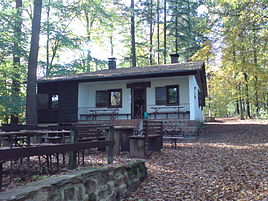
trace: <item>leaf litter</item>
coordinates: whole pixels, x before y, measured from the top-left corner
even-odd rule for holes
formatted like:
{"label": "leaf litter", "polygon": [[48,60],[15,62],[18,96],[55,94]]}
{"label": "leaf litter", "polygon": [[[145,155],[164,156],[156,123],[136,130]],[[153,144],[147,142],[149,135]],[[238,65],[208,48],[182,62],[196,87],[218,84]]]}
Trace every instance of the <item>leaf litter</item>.
{"label": "leaf litter", "polygon": [[148,173],[148,177],[135,192],[129,194],[125,200],[173,200],[250,200],[263,200],[268,198],[268,121],[260,121],[248,120],[244,121],[223,119],[222,123],[207,123],[204,135],[193,141],[183,141],[177,144],[176,149],[171,144],[167,143],[161,153],[153,153],[147,163]]}

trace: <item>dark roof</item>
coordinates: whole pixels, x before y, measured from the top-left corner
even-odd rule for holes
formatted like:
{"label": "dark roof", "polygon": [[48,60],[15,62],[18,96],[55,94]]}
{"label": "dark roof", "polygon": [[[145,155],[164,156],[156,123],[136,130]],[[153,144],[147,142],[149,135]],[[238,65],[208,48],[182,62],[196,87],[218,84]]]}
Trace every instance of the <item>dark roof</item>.
{"label": "dark roof", "polygon": [[94,72],[77,74],[68,75],[62,76],[48,77],[40,78],[37,83],[50,82],[73,81],[93,81],[122,79],[141,78],[169,76],[184,75],[192,75],[201,70],[204,69],[204,64],[203,60],[198,62],[179,63],[171,64],[157,65],[142,67],[116,68],[118,69],[107,69]]}

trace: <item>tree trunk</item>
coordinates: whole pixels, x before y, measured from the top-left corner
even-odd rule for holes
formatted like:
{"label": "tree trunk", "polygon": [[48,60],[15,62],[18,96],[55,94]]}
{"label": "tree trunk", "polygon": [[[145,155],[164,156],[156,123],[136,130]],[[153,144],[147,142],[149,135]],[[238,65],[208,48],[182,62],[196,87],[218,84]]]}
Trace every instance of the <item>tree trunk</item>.
{"label": "tree trunk", "polygon": [[[260,107],[259,104],[258,86],[258,77],[256,74],[254,77],[254,81],[255,97],[255,103],[256,111],[255,111],[257,116],[259,116]],[[255,23],[254,21],[253,28],[254,32],[253,41],[254,53],[253,55],[254,59],[254,63],[256,69],[258,65],[258,59],[256,46],[257,40],[255,27]]]}
{"label": "tree trunk", "polygon": [[[191,39],[191,32],[192,34],[191,27],[191,15],[188,14],[187,16],[188,20],[187,22],[188,24],[188,37],[189,41],[193,41]],[[190,61],[191,53],[191,48],[192,44],[188,44],[190,48],[189,49],[187,55],[187,61]],[[191,13],[191,9],[189,0],[187,1],[187,5],[188,13]]]}
{"label": "tree trunk", "polygon": [[46,50],[46,76],[49,76],[50,74],[50,69],[51,71],[50,67],[52,66],[50,66],[49,55],[49,50],[50,46],[49,48],[50,38],[50,26],[49,22],[50,24],[49,18],[50,20],[50,0],[48,0],[47,13],[47,26],[46,28],[48,29],[46,30],[47,32]]}
{"label": "tree trunk", "polygon": [[136,67],[136,54],[135,39],[135,19],[134,15],[135,17],[134,8],[134,0],[131,0],[131,8],[130,6],[131,10],[131,52],[132,56],[131,54],[132,62],[132,67]]}
{"label": "tree trunk", "polygon": [[[20,88],[20,76],[19,72],[20,66],[20,47],[21,37],[22,17],[21,19],[22,11],[22,0],[16,0],[16,18],[14,28],[14,38],[13,53],[13,57],[14,75],[12,81],[12,98],[16,99],[15,98],[19,96]],[[11,123],[16,124],[18,124],[19,120],[17,111],[11,115]],[[13,100],[13,101],[14,102],[16,100]]]}
{"label": "tree trunk", "polygon": [[37,74],[36,76],[37,68],[38,53],[39,47],[39,42],[40,28],[41,18],[42,0],[35,0],[34,3],[34,10],[32,24],[32,28],[31,43],[29,59],[28,64],[28,71],[27,84],[26,105],[26,123],[29,124],[37,124],[37,114],[36,93],[36,86]]}
{"label": "tree trunk", "polygon": [[178,53],[178,4],[176,0],[175,11],[175,53]]}
{"label": "tree trunk", "polygon": [[249,88],[248,77],[247,73],[244,73],[244,77],[246,82],[245,88],[246,92],[246,102],[247,116],[249,118],[251,118],[250,106],[249,97]]}
{"label": "tree trunk", "polygon": [[153,0],[151,0],[150,5],[150,44],[149,55],[150,53],[149,58],[149,62],[151,66],[153,63]]}
{"label": "tree trunk", "polygon": [[239,89],[240,95],[239,99],[240,109],[240,119],[243,120],[245,119],[244,116],[243,104],[242,95],[241,82],[238,87]]}
{"label": "tree trunk", "polygon": [[157,0],[157,64],[161,63],[160,62],[160,20],[159,5],[159,0]]}
{"label": "tree trunk", "polygon": [[164,64],[168,63],[167,62],[166,58],[167,56],[167,46],[166,42],[167,30],[167,4],[166,0],[164,0]]}
{"label": "tree trunk", "polygon": [[111,57],[113,57],[114,53],[114,47],[113,40],[113,36],[110,36],[110,40],[111,50]]}
{"label": "tree trunk", "polygon": [[[89,15],[85,9],[84,11],[86,22],[86,26],[87,38],[88,46],[91,40],[91,28],[94,22],[94,19],[90,21]],[[90,67],[91,57],[91,52],[89,48],[87,51],[86,67],[85,70],[86,72],[90,72],[91,71]]]}

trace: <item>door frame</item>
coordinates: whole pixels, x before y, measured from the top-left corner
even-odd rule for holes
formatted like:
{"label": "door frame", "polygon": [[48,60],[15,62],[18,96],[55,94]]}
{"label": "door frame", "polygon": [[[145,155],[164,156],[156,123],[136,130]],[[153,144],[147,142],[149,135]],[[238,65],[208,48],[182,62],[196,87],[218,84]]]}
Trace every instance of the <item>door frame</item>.
{"label": "door frame", "polygon": [[[135,90],[143,90],[144,100],[144,105],[146,106],[147,104],[147,87],[151,87],[151,82],[137,82],[133,83],[128,83],[126,87],[131,89],[131,119],[134,119],[135,117],[134,110],[135,94]],[[146,112],[146,108],[145,106],[143,113],[144,112]]]}

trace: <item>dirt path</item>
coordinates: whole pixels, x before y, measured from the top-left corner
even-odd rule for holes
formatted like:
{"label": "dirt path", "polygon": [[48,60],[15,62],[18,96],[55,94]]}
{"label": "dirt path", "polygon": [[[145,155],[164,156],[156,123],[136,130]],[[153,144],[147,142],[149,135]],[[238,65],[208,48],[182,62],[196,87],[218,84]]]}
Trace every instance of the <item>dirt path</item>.
{"label": "dirt path", "polygon": [[154,154],[147,164],[149,175],[148,179],[141,185],[137,191],[129,195],[125,200],[196,200],[262,200],[268,197],[268,121],[241,121],[234,119],[230,121],[223,119],[221,123],[211,123],[206,125],[206,131],[203,137],[195,141],[189,142],[181,142],[177,148],[165,147],[162,153]]}

